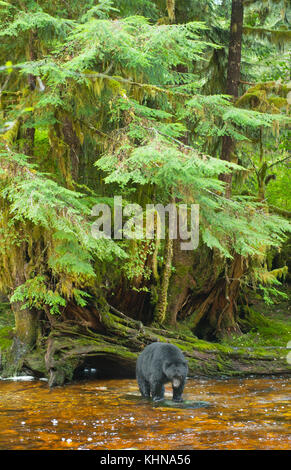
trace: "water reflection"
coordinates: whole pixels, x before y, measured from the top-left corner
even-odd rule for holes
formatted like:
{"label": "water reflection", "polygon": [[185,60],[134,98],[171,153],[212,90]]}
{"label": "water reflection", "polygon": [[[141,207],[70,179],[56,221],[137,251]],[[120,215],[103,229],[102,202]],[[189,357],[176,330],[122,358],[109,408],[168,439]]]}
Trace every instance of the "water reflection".
{"label": "water reflection", "polygon": [[[291,414],[290,405],[291,388],[289,379],[285,377],[265,377],[260,379],[256,378],[222,380],[188,379],[184,395],[185,400],[210,403],[210,407],[188,408],[175,408],[161,405],[156,407],[149,401],[140,398],[137,385],[135,380],[92,380],[72,384],[50,390],[44,381],[24,381],[20,382],[0,381],[0,449],[121,449],[125,448],[152,449],[290,449],[289,423]],[[171,397],[170,387],[166,386],[166,399]]]}

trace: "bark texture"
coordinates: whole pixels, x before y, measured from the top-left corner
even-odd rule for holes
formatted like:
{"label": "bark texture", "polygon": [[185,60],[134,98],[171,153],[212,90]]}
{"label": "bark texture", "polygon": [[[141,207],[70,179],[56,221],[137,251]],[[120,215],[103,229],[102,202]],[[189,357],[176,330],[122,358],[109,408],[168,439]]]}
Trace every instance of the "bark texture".
{"label": "bark texture", "polygon": [[[238,96],[240,79],[241,55],[243,22],[243,0],[232,0],[231,24],[230,31],[230,36],[228,58],[227,80],[226,87],[226,94],[230,95],[237,99]],[[229,135],[224,135],[222,141],[221,159],[230,162],[232,158],[232,154],[234,150],[235,144],[234,140]],[[229,198],[231,196],[232,174],[230,173],[220,175],[220,179],[226,183],[225,196]]]}
{"label": "bark texture", "polygon": [[229,334],[237,333],[240,334],[240,329],[237,322],[237,300],[239,293],[241,280],[246,270],[246,260],[237,254],[229,266],[225,266],[225,271],[223,276],[219,278],[214,286],[198,308],[193,317],[193,331],[200,336],[209,340],[217,338],[221,338]]}

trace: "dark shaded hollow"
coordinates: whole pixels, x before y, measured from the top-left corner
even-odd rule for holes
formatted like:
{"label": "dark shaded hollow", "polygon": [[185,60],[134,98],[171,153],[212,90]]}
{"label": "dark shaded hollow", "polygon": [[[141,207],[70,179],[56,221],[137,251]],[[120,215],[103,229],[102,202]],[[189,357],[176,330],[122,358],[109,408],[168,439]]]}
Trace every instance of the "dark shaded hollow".
{"label": "dark shaded hollow", "polygon": [[121,359],[120,357],[113,355],[109,356],[108,354],[104,355],[99,354],[95,356],[86,356],[82,364],[75,369],[73,379],[78,380],[86,378],[110,379],[114,379],[125,378],[132,379],[136,377],[135,368],[135,363],[131,360]]}

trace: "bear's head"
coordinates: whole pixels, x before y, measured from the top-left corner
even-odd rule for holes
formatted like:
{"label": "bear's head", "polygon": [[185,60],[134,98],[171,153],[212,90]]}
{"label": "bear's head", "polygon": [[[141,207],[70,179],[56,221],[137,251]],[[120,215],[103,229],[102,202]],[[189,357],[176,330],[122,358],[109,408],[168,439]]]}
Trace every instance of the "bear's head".
{"label": "bear's head", "polygon": [[172,381],[172,384],[174,388],[178,388],[183,380],[185,379],[188,371],[188,365],[186,359],[185,361],[173,362],[168,362],[166,361],[163,366],[163,371],[166,376],[171,383]]}

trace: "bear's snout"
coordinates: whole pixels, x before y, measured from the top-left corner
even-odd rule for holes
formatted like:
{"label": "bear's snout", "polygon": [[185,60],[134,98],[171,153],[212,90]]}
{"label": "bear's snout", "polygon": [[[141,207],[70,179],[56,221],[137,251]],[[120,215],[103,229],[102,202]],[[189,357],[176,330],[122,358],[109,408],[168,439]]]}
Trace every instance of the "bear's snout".
{"label": "bear's snout", "polygon": [[172,384],[174,388],[178,388],[180,386],[181,382],[181,379],[183,378],[178,377],[174,377],[172,383]]}

